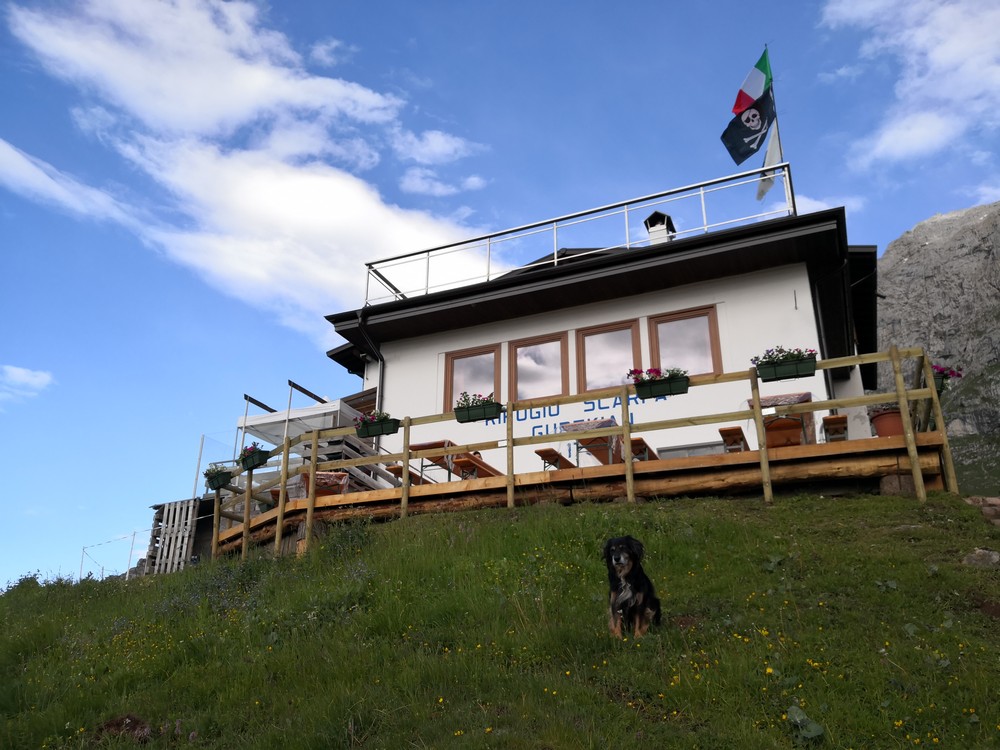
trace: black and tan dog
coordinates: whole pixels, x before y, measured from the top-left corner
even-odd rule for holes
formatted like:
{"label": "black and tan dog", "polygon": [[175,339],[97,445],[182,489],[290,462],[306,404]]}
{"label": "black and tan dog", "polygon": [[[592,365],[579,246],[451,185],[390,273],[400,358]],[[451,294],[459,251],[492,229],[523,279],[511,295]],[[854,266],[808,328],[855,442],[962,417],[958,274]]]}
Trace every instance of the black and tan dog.
{"label": "black and tan dog", "polygon": [[636,638],[643,635],[652,623],[659,624],[661,616],[661,608],[652,583],[641,566],[644,549],[640,541],[630,536],[610,538],[604,546],[604,557],[607,565],[610,589],[609,600],[609,629],[615,637],[622,637],[624,628],[631,631]]}

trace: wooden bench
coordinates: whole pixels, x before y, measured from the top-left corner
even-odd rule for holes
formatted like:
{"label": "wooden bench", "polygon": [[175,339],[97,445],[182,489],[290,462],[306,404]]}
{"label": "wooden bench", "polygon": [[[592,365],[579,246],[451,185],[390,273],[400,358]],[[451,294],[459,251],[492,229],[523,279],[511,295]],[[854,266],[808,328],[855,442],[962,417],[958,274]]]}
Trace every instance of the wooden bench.
{"label": "wooden bench", "polygon": [[724,444],[725,452],[729,453],[749,451],[749,445],[741,426],[719,428],[719,433],[722,438]]}
{"label": "wooden bench", "polygon": [[[421,475],[420,473],[410,468],[409,471],[410,484],[413,485],[426,484],[433,483],[433,480]],[[399,464],[391,464],[386,467],[387,470],[396,477],[401,480],[403,475],[403,466]]]}
{"label": "wooden bench", "polygon": [[644,460],[652,460],[655,454],[642,437],[631,437],[631,444],[633,459]]}
{"label": "wooden bench", "polygon": [[458,454],[453,456],[453,460],[454,472],[458,474],[462,479],[497,476],[502,476],[502,473],[488,464],[479,457],[471,453]]}
{"label": "wooden bench", "polygon": [[[316,497],[340,494],[345,494],[348,489],[349,474],[343,472],[316,471]],[[301,499],[309,496],[309,473],[302,473],[288,482],[288,499]],[[276,504],[280,497],[280,488],[270,488],[270,496]]]}
{"label": "wooden bench", "polygon": [[[620,436],[612,434],[607,436],[593,437],[574,437],[577,444],[577,458],[581,458],[581,451],[585,450],[602,464],[619,464],[624,462],[621,440]],[[566,423],[561,426],[562,431],[568,433],[576,433],[617,426],[615,417],[603,419]]]}
{"label": "wooden bench", "polygon": [[534,450],[543,462],[543,470],[547,470],[556,469],[554,470],[576,468],[576,465],[565,456],[557,450],[553,448],[544,448]]}
{"label": "wooden bench", "polygon": [[[443,469],[448,473],[444,479],[447,481],[451,473],[455,473],[453,463],[453,455],[449,454],[447,455],[434,455],[420,458],[420,474],[425,476],[429,464],[436,466]],[[444,440],[415,444],[410,445],[410,451],[414,453],[421,451],[446,449],[456,445],[451,441],[446,439]]]}
{"label": "wooden bench", "polygon": [[765,418],[764,425],[767,449],[802,444],[804,433],[804,424],[802,419],[788,416],[774,416]]}
{"label": "wooden bench", "polygon": [[847,416],[834,414],[823,417],[823,429],[827,443],[847,440]]}

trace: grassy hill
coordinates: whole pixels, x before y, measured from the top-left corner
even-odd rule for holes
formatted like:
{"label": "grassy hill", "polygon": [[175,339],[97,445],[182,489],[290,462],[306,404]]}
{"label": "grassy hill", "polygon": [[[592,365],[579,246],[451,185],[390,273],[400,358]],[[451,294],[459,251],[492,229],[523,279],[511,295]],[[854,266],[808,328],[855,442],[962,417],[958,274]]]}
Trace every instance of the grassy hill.
{"label": "grassy hill", "polygon": [[[697,500],[539,507],[414,517],[399,522],[338,527],[306,558],[205,564],[171,576],[75,583],[24,578],[0,596],[1,748],[134,747],[141,736],[149,747],[236,748],[627,748],[781,748],[785,747],[882,748],[922,745],[969,748],[1000,746],[1000,706],[997,702],[1000,575],[960,562],[974,547],[1000,548],[1000,533],[960,499],[936,494],[924,506],[909,498],[867,496],[852,498],[784,497],[768,508],[758,500]],[[632,533],[648,547],[645,565],[664,603],[664,623],[642,639],[612,640],[606,627],[606,574],[599,553],[606,537]]]}

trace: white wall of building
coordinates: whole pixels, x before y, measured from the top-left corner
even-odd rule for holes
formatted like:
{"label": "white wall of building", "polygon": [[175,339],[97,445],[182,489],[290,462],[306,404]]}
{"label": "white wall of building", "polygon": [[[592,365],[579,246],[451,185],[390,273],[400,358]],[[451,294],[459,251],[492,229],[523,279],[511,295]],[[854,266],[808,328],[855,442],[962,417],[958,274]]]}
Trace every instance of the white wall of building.
{"label": "white wall of building", "polygon": [[[395,417],[428,415],[451,411],[453,404],[444,404],[445,353],[485,345],[501,343],[501,389],[497,400],[506,401],[508,390],[508,341],[567,330],[570,390],[576,392],[576,329],[638,318],[643,368],[651,366],[648,317],[713,304],[717,311],[723,370],[729,372],[749,369],[751,357],[779,344],[787,347],[820,348],[805,265],[789,266],[612,301],[575,305],[570,297],[565,300],[566,307],[558,312],[443,332],[382,345],[386,373],[383,385],[383,408]],[[751,395],[747,382],[695,387],[688,394],[644,402],[638,399],[629,405],[632,423],[743,409]],[[515,420],[515,436],[559,433],[562,422],[614,417],[621,423],[621,403],[608,399],[550,408],[542,413],[519,412],[511,417]],[[505,438],[503,421],[496,423],[443,423],[413,428],[412,443],[448,439],[458,444]],[[653,448],[719,442],[718,424],[641,434]],[[811,391],[814,401],[829,398],[821,373],[809,378],[761,384],[762,396]],[[515,461],[518,472],[542,468],[532,446],[520,449]],[[850,381],[838,388],[838,395],[861,393],[860,378],[856,371]],[[552,444],[578,462],[593,463],[589,456],[576,457],[571,440]],[[482,456],[490,463],[502,469],[506,468],[503,449]],[[377,367],[369,366],[365,388],[378,385]],[[753,447],[754,431],[751,421],[741,424]],[[383,440],[385,448],[398,449],[399,435]]]}

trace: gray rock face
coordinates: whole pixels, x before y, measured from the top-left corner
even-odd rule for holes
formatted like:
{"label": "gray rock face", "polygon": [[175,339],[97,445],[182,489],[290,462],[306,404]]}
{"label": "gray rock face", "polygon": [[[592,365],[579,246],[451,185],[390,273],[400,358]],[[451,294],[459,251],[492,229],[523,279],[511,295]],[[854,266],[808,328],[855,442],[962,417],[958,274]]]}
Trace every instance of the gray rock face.
{"label": "gray rock face", "polygon": [[[929,218],[891,243],[879,262],[879,348],[886,351],[890,345],[924,347],[934,363],[962,369],[965,377],[953,380],[941,399],[958,465],[972,461],[979,465],[975,479],[977,491],[996,491],[1000,475],[1000,202]],[[891,387],[891,371],[880,370],[880,389]],[[968,491],[960,477],[963,492]]]}

